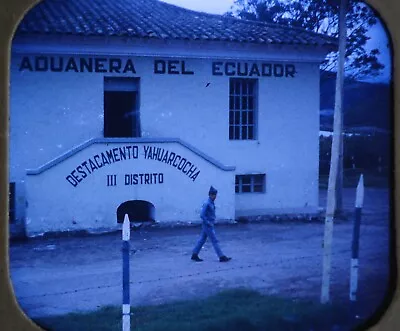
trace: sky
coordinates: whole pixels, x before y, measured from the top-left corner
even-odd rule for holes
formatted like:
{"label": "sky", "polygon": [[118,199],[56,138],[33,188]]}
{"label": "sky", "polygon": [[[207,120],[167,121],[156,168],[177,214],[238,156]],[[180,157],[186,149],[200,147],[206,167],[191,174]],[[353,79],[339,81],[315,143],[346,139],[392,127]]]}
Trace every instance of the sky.
{"label": "sky", "polygon": [[[387,82],[390,80],[391,68],[391,57],[390,52],[387,46],[388,42],[388,36],[380,23],[373,27],[372,27],[369,33],[371,40],[368,41],[367,46],[368,49],[378,48],[381,51],[380,60],[385,66],[385,68],[379,77],[372,79],[372,81]],[[214,14],[223,14],[228,11],[229,11],[235,0],[162,0],[162,1],[192,10],[201,11]]]}
{"label": "sky", "polygon": [[223,14],[228,11],[233,4],[235,0],[162,0],[162,1],[182,7],[193,10],[206,12],[216,14]]}

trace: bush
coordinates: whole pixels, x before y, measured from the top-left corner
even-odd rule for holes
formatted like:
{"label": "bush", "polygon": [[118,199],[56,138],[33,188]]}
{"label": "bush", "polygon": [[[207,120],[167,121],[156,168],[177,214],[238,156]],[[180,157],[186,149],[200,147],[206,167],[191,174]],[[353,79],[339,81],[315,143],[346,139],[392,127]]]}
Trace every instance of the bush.
{"label": "bush", "polygon": [[[364,172],[368,172],[377,176],[387,176],[392,166],[391,157],[391,143],[390,136],[385,134],[376,134],[369,136],[358,136],[354,135],[350,136],[346,135],[344,140],[343,151],[343,163],[344,169],[358,169]],[[329,174],[330,163],[331,159],[331,151],[332,137],[328,137],[320,136],[320,174],[325,175]]]}

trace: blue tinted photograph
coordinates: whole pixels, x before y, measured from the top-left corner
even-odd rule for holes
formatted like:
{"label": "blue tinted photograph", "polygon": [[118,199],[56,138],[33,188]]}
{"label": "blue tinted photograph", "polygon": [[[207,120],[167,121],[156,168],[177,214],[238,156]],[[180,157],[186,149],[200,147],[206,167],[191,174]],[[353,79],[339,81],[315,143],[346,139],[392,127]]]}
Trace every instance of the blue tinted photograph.
{"label": "blue tinted photograph", "polygon": [[11,47],[9,115],[9,252],[11,283],[20,309],[35,323],[45,330],[229,331],[296,330],[364,330],[379,322],[391,302],[394,290],[393,139],[392,72],[391,41],[383,19],[369,4],[358,0],[90,0],[43,0],[28,10],[16,28]]}

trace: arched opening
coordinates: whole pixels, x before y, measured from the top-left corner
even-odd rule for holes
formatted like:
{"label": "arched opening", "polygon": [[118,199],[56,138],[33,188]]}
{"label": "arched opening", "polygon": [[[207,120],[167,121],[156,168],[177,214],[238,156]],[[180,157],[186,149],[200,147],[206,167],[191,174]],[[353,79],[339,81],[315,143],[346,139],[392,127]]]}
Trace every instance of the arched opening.
{"label": "arched opening", "polygon": [[123,223],[125,215],[128,214],[129,220],[130,222],[135,223],[151,222],[155,222],[155,208],[153,204],[147,201],[141,200],[132,200],[122,203],[117,209],[117,223]]}

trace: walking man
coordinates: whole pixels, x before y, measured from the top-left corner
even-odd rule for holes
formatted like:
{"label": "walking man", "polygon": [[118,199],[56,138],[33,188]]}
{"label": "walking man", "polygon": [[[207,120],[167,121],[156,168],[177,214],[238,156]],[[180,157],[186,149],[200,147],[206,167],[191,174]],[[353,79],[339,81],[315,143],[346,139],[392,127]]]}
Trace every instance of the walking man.
{"label": "walking man", "polygon": [[215,206],[214,202],[216,198],[217,192],[215,188],[211,186],[209,192],[209,197],[207,201],[203,204],[200,216],[202,220],[202,230],[200,238],[197,244],[193,250],[193,253],[191,259],[194,261],[199,262],[203,261],[198,255],[202,247],[205,243],[208,237],[210,238],[216,253],[218,256],[220,262],[226,262],[232,259],[225,256],[222,252],[215,234],[214,224],[216,217],[215,210]]}

